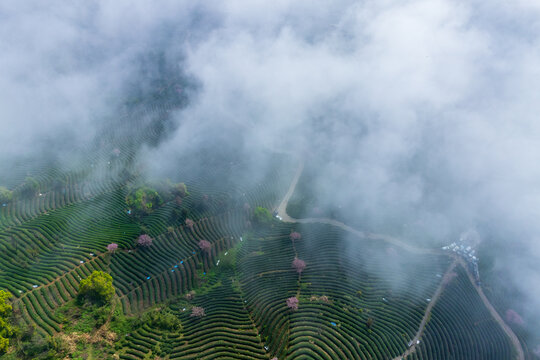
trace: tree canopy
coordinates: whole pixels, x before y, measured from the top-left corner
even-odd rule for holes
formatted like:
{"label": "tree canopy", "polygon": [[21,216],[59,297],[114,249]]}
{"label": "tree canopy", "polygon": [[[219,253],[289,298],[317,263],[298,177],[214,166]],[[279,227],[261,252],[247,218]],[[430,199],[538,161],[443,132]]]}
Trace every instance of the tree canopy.
{"label": "tree canopy", "polygon": [[305,269],[306,265],[305,261],[301,260],[302,259],[295,258],[292,263],[292,267],[300,274]]}
{"label": "tree canopy", "polygon": [[290,238],[292,242],[297,241],[295,240],[300,240],[302,237],[300,233],[295,231],[290,234]]}
{"label": "tree canopy", "polygon": [[19,197],[28,199],[36,195],[39,189],[39,184],[37,180],[31,177],[26,177],[23,183],[16,189],[16,193]]}
{"label": "tree canopy", "polygon": [[9,339],[13,334],[13,329],[10,325],[8,321],[12,311],[12,307],[8,300],[12,297],[12,294],[4,290],[0,290],[0,353],[6,352],[9,346]]}
{"label": "tree canopy", "polygon": [[143,186],[138,188],[134,189],[127,195],[126,200],[126,204],[131,207],[134,212],[138,215],[145,215],[152,212],[152,211],[160,206],[163,202],[162,198],[157,191],[153,189],[146,186]]}
{"label": "tree canopy", "polygon": [[202,250],[207,253],[210,253],[211,251],[211,243],[207,240],[200,240],[198,244],[201,249]]}
{"label": "tree canopy", "polygon": [[79,291],[78,296],[79,300],[88,300],[99,303],[107,303],[111,301],[114,295],[115,290],[112,284],[113,278],[107,273],[100,271],[95,271],[87,278],[82,280],[79,285]]}
{"label": "tree canopy", "polygon": [[299,309],[298,308],[299,301],[297,297],[291,297],[287,299],[286,300],[287,306],[294,311]]}
{"label": "tree canopy", "polygon": [[117,250],[118,248],[118,244],[114,243],[110,243],[112,244],[107,245],[107,249],[109,252],[113,252]]}
{"label": "tree canopy", "polygon": [[272,220],[272,215],[269,210],[263,207],[259,206],[254,210],[253,217],[256,223],[261,224],[267,224],[271,222]]}
{"label": "tree canopy", "polygon": [[193,317],[203,317],[206,315],[203,307],[199,307],[195,306],[193,307],[192,308],[192,312],[190,316]]}
{"label": "tree canopy", "polygon": [[144,248],[147,248],[151,246],[153,242],[153,240],[150,236],[146,234],[143,234],[139,236],[137,240],[137,245],[138,245]]}
{"label": "tree canopy", "polygon": [[5,187],[1,186],[0,187],[0,203],[7,203],[11,201],[12,199],[12,192]]}

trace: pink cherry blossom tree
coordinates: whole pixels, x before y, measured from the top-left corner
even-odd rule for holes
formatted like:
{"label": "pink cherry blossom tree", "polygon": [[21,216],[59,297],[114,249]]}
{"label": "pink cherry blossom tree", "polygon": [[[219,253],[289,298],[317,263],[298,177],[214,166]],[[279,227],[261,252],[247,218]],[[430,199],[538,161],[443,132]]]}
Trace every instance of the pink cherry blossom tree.
{"label": "pink cherry blossom tree", "polygon": [[291,297],[286,300],[286,302],[288,307],[294,311],[298,310],[298,304],[299,302],[297,298],[295,297]]}
{"label": "pink cherry blossom tree", "polygon": [[205,240],[200,240],[198,244],[201,249],[202,250],[208,254],[210,253],[211,249],[211,243],[209,241]]}
{"label": "pink cherry blossom tree", "polygon": [[139,246],[148,248],[149,247],[152,245],[153,240],[149,235],[145,234],[141,235],[140,235],[137,241],[137,243]]}
{"label": "pink cherry blossom tree", "polygon": [[507,322],[519,325],[524,325],[524,321],[520,315],[514,310],[512,309],[508,309],[505,314],[506,320]]}
{"label": "pink cherry blossom tree", "polygon": [[112,244],[107,245],[107,250],[110,252],[115,252],[117,249],[118,248],[118,244],[114,243],[110,243]]}
{"label": "pink cherry blossom tree", "polygon": [[306,265],[305,261],[301,260],[302,259],[295,258],[292,263],[292,267],[300,274],[305,269]]}
{"label": "pink cherry blossom tree", "polygon": [[186,219],[185,221],[185,225],[192,231],[193,231],[194,221],[190,219]]}
{"label": "pink cherry blossom tree", "polygon": [[295,240],[300,240],[302,237],[300,233],[295,231],[290,234],[290,238],[292,242],[297,241]]}
{"label": "pink cherry blossom tree", "polygon": [[203,307],[199,307],[195,306],[196,307],[192,307],[192,310],[191,317],[198,317],[198,318],[206,316],[205,315],[205,311]]}

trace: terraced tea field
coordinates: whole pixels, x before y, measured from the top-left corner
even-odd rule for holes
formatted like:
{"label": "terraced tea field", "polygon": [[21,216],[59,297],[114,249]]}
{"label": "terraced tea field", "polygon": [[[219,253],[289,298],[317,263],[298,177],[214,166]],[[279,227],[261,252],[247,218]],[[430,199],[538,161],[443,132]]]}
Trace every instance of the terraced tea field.
{"label": "terraced tea field", "polygon": [[[32,355],[21,345],[26,339],[20,335],[5,358],[47,358],[46,353],[78,358],[169,359],[392,359],[530,359],[494,318],[470,281],[466,267],[441,250],[417,248],[404,240],[354,229],[332,218],[292,219],[286,211],[288,199],[292,197],[303,169],[287,154],[265,154],[266,172],[255,178],[241,159],[207,158],[208,165],[193,171],[187,165],[168,175],[186,184],[189,195],[167,201],[144,216],[136,216],[125,202],[131,187],[141,179],[131,165],[134,149],[127,140],[112,154],[110,149],[92,152],[85,166],[73,171],[34,169],[31,174],[39,185],[32,197],[20,197],[0,208],[0,287],[13,293],[14,319],[24,335],[43,340],[42,351]],[[79,309],[75,303],[81,280],[87,278],[95,270],[111,274],[116,295],[100,323],[95,308]],[[277,211],[279,216],[261,224],[253,214],[257,206]],[[143,233],[154,239],[149,247],[136,246],[135,241]],[[291,265],[298,258],[306,265],[298,271]],[[114,252],[106,249],[112,242],[119,246]],[[13,190],[25,186],[23,176]],[[202,239],[209,242],[207,249],[200,246]],[[297,305],[287,306],[292,297]],[[300,238],[290,238],[295,231]]]}

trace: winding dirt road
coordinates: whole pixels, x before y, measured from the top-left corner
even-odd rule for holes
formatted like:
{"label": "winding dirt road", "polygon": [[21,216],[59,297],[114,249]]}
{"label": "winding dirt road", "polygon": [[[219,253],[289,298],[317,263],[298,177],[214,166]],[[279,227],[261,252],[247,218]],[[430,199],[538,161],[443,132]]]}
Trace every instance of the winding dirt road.
{"label": "winding dirt road", "polygon": [[461,256],[458,260],[461,266],[467,270],[466,272],[470,281],[476,290],[483,302],[486,307],[497,322],[510,339],[515,348],[517,352],[517,357],[519,360],[523,360],[525,359],[523,350],[519,340],[515,334],[512,330],[504,321],[489,301],[485,295],[482,289],[476,282],[473,276],[469,270],[467,265]]}
{"label": "winding dirt road", "polygon": [[416,350],[416,345],[418,345],[422,334],[427,323],[429,317],[434,306],[438,300],[445,286],[451,281],[452,277],[452,272],[457,264],[457,260],[454,260],[447,270],[442,280],[431,299],[427,307],[422,320],[420,324],[419,328],[415,336],[411,342],[412,344],[406,352],[397,357],[391,360],[400,360],[405,358]]}
{"label": "winding dirt road", "polygon": [[[427,307],[417,332],[412,342],[413,343],[406,352],[391,360],[400,360],[405,358],[416,350],[417,341],[420,340],[422,334],[430,314],[446,285],[451,279],[451,273],[457,264],[463,267],[467,274],[470,281],[480,297],[482,301],[493,317],[510,339],[517,353],[517,360],[525,360],[523,349],[517,337],[496,311],[483,292],[480,286],[477,285],[473,276],[464,260],[460,257],[456,257],[444,275],[430,302]],[[301,161],[289,188],[283,199],[277,209],[277,213],[284,222],[297,223],[321,223],[336,226],[361,238],[387,242],[400,247],[408,251],[419,254],[450,255],[447,253],[433,249],[420,248],[388,235],[365,232],[357,230],[343,223],[333,219],[327,218],[310,218],[296,219],[289,216],[286,211],[288,203],[296,187],[304,168],[304,162]]]}

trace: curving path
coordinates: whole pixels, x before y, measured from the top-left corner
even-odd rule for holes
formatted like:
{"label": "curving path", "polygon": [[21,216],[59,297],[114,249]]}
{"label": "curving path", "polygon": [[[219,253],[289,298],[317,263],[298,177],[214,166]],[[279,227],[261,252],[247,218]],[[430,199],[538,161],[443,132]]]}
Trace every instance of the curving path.
{"label": "curving path", "polygon": [[[332,225],[338,227],[359,237],[365,239],[385,241],[414,253],[423,254],[443,254],[448,256],[449,254],[439,250],[422,248],[409,244],[397,238],[388,235],[359,231],[339,221],[328,218],[310,218],[296,219],[289,216],[286,211],[288,203],[296,187],[304,168],[304,162],[301,160],[299,166],[288,190],[280,204],[276,210],[278,214],[284,222],[297,223],[320,223]],[[473,276],[464,260],[460,257],[455,257],[455,259],[445,273],[436,291],[426,309],[425,313],[418,330],[413,340],[413,344],[406,352],[391,360],[399,360],[403,359],[415,351],[417,343],[422,334],[430,314],[450,278],[450,274],[457,264],[464,268],[470,281],[480,297],[482,301],[493,317],[510,339],[517,352],[517,360],[525,360],[524,352],[518,338],[500,316],[484,294],[482,288],[476,284]]]}
{"label": "curving path", "polygon": [[485,295],[482,289],[476,282],[473,276],[469,270],[467,265],[463,259],[459,258],[460,265],[467,270],[466,272],[470,281],[482,300],[482,301],[493,317],[501,327],[510,339],[515,348],[517,352],[517,358],[520,360],[525,360],[523,349],[519,340],[512,330],[504,321],[489,301]]}
{"label": "curving path", "polygon": [[278,214],[284,222],[297,223],[320,223],[332,225],[338,227],[359,237],[365,239],[384,241],[400,247],[414,253],[429,254],[447,254],[441,251],[432,249],[420,248],[409,244],[397,238],[388,235],[366,232],[357,230],[339,221],[328,218],[308,218],[298,219],[290,217],[287,213],[286,210],[288,203],[296,187],[303,170],[304,164],[302,160],[288,190],[279,206],[276,209]]}
{"label": "curving path", "polygon": [[451,274],[453,270],[457,264],[457,259],[452,262],[452,263],[447,270],[444,275],[441,282],[436,290],[429,303],[427,307],[424,315],[421,322],[418,330],[415,336],[412,340],[412,344],[409,349],[399,356],[392,359],[393,360],[402,360],[408,356],[416,350],[416,345],[418,344],[432,310],[439,298],[444,288],[448,283],[451,279]]}

